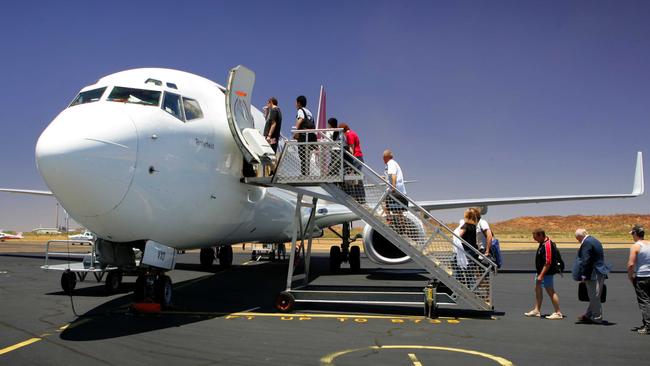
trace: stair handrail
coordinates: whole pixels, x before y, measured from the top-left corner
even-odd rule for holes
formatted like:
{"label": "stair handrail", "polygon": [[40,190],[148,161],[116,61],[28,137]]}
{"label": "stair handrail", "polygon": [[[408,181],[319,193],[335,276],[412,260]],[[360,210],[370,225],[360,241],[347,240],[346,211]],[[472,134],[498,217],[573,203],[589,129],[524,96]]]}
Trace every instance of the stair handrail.
{"label": "stair handrail", "polygon": [[[465,250],[469,248],[479,255],[480,260],[476,261],[476,263],[485,269],[491,268],[497,274],[497,267],[496,263],[478,249],[472,246],[466,241],[459,236],[455,234],[453,230],[434,216],[427,210],[423,208],[406,195],[401,195],[411,204],[420,211],[425,213],[426,217],[434,221],[441,226],[448,230],[448,232],[461,242]],[[396,191],[398,189],[385,179],[383,175],[380,175],[362,161],[358,159],[348,151],[344,151],[346,155],[354,161],[364,167],[377,178],[387,185],[387,194],[394,198],[396,197],[390,193],[391,189]],[[362,175],[362,173],[353,164],[348,165]],[[488,265],[484,265],[483,260],[487,261]]]}

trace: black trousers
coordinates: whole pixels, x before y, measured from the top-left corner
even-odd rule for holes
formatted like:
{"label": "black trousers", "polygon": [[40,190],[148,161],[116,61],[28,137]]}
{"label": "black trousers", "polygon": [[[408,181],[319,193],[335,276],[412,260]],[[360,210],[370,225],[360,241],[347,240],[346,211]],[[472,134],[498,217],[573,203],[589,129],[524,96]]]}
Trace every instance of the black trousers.
{"label": "black trousers", "polygon": [[639,306],[642,316],[644,326],[650,328],[650,277],[636,277],[633,282]]}
{"label": "black trousers", "polygon": [[308,176],[310,173],[310,162],[311,158],[312,146],[308,145],[299,145],[298,147],[299,155],[301,166],[301,175],[304,176]]}

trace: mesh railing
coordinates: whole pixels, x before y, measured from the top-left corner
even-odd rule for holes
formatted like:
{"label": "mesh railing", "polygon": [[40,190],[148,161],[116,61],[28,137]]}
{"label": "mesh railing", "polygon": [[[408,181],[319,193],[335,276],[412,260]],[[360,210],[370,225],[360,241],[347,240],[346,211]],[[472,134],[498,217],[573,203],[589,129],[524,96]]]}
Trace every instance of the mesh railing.
{"label": "mesh railing", "polygon": [[356,206],[388,228],[416,251],[416,255],[409,254],[417,263],[426,265],[427,260],[433,263],[445,273],[486,303],[491,304],[491,289],[492,273],[496,268],[495,264],[476,249],[463,240],[448,227],[407,197],[394,189],[386,180],[360,161],[347,154],[344,165],[350,176],[361,176],[363,180],[350,180],[335,184],[359,205]]}
{"label": "mesh railing", "polygon": [[401,194],[380,175],[346,151],[341,140],[332,138],[332,132],[337,131],[342,135],[341,129],[324,129],[294,131],[296,139],[285,141],[274,177],[273,183],[292,184],[326,184],[329,189],[334,187],[342,200],[347,200],[347,206],[353,205],[359,216],[376,229],[379,224],[383,227],[388,239],[400,247],[408,245],[404,250],[415,261],[432,272],[436,272],[449,280],[440,279],[457,294],[456,290],[474,295],[486,304],[492,304],[491,280],[497,266],[480,252],[463,240],[452,230],[406,196]]}
{"label": "mesh railing", "polygon": [[274,177],[273,183],[294,184],[312,184],[341,182],[345,179],[343,165],[344,156],[343,143],[339,137],[343,137],[342,129],[316,129],[312,130],[305,130],[293,131],[295,140],[289,140],[285,141]]}

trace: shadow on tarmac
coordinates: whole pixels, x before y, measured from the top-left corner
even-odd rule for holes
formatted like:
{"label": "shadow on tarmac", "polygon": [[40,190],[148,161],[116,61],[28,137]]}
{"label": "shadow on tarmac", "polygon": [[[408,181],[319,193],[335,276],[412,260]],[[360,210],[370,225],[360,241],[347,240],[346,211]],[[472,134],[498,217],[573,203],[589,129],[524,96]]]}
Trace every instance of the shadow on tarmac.
{"label": "shadow on tarmac", "polygon": [[[286,286],[287,262],[265,262],[260,264],[247,266],[241,265],[225,269],[215,266],[213,270],[207,272],[198,265],[192,264],[177,264],[177,270],[200,271],[206,272],[205,276],[174,284],[174,301],[172,309],[155,314],[138,314],[131,311],[132,296],[130,293],[102,304],[82,315],[60,334],[62,339],[73,341],[88,341],[115,338],[180,326],[225,316],[229,314],[248,311],[276,313],[275,298]],[[302,304],[296,312],[313,310],[318,312],[373,314],[404,316],[423,316],[423,308],[413,307],[378,306],[366,306],[342,304]],[[377,281],[380,285],[387,279],[413,281],[423,286],[427,278],[408,270],[401,275],[397,272],[386,273],[383,269],[364,269],[360,274],[370,282]],[[437,315],[441,317],[467,317],[479,319],[488,319],[496,313],[441,308]],[[311,268],[315,280],[325,273],[329,279],[329,260],[325,257],[312,257]],[[74,290],[74,296],[106,296],[102,285]],[[342,268],[334,277],[338,284],[344,284],[345,276],[351,274],[349,268]],[[119,292],[126,293],[133,290],[133,284],[124,284],[124,288]],[[51,295],[66,295],[60,291]]]}

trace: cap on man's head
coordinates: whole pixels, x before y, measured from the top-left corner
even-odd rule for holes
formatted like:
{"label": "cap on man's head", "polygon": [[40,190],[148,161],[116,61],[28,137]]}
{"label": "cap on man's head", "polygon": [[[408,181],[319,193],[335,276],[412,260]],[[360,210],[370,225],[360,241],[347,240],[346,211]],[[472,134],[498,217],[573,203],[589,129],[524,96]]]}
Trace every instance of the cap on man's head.
{"label": "cap on man's head", "polygon": [[639,236],[643,236],[644,234],[644,229],[641,225],[637,224],[635,224],[632,229],[629,233],[631,234],[635,234]]}

